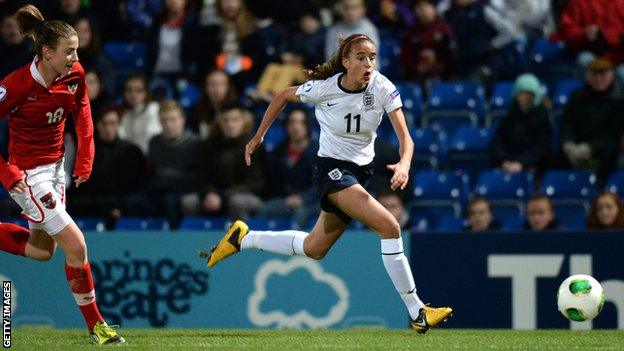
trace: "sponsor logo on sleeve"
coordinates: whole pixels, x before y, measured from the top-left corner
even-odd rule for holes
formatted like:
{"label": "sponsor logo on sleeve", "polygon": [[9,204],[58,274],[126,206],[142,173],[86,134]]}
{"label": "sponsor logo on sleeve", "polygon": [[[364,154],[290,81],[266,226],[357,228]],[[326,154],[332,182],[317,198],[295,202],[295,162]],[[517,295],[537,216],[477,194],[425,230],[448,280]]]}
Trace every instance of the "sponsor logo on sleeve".
{"label": "sponsor logo on sleeve", "polygon": [[390,94],[391,101],[392,100],[393,100],[400,95],[399,91],[397,90],[396,90]]}

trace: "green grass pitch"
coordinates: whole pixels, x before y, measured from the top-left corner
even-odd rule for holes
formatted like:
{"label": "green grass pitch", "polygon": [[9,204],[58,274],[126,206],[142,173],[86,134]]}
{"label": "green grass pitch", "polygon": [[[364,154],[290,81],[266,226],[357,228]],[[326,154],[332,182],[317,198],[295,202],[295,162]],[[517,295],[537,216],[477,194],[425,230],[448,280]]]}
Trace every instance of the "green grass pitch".
{"label": "green grass pitch", "polygon": [[[129,350],[165,350],[169,351],[200,350],[451,350],[624,350],[624,330],[594,330],[590,331],[546,330],[527,331],[450,329],[441,328],[433,330],[423,336],[407,330],[361,329],[335,330],[266,330],[244,329],[125,329],[121,330],[128,343],[122,348]],[[84,330],[21,327],[13,330],[11,350],[83,350],[93,348]]]}

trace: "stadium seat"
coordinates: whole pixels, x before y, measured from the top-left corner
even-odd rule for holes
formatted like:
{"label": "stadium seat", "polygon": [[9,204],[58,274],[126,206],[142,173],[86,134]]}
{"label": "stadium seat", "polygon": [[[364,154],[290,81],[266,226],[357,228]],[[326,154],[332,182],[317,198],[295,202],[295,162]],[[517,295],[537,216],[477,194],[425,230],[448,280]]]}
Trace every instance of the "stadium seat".
{"label": "stadium seat", "polygon": [[409,130],[414,143],[414,155],[412,159],[412,170],[418,170],[437,169],[441,167],[443,162],[443,158],[446,152],[447,144],[447,138],[446,133],[438,128],[426,127]]}
{"label": "stadium seat", "polygon": [[202,89],[200,85],[189,83],[180,91],[179,103],[186,113],[188,118],[188,113],[191,112],[200,99],[202,95]]}
{"label": "stadium seat", "polygon": [[512,99],[513,86],[514,82],[512,81],[501,81],[496,83],[493,87],[492,93],[489,102],[489,107],[485,122],[485,127],[492,127],[495,119],[497,120],[507,115]]}
{"label": "stadium seat", "polygon": [[532,174],[525,172],[521,172],[512,174],[497,170],[490,170],[482,173],[477,180],[474,190],[475,194],[486,198],[490,202],[491,208],[495,218],[505,218],[509,216],[519,216],[524,214],[524,203],[530,194],[533,184]]}
{"label": "stadium seat", "polygon": [[473,180],[477,179],[478,175],[483,171],[489,168],[490,164],[489,159],[489,146],[492,136],[492,130],[486,128],[470,127],[460,127],[454,134],[451,139],[446,158],[448,168],[451,170],[462,170],[468,174]]}
{"label": "stadium seat", "polygon": [[624,197],[624,170],[619,170],[612,173],[609,177],[607,181],[605,186],[605,190],[617,194],[621,197]]}
{"label": "stadium seat", "polygon": [[596,193],[596,177],[593,172],[585,171],[574,171],[552,170],[546,172],[541,183],[540,192],[549,196],[553,201],[557,200],[561,203],[565,201],[575,203],[587,201],[591,201],[594,197]]}
{"label": "stadium seat", "polygon": [[145,72],[146,70],[147,44],[143,42],[117,42],[109,42],[104,44],[103,51],[106,56],[112,60],[117,70],[131,72]]}
{"label": "stadium seat", "polygon": [[379,71],[392,81],[399,79],[401,65],[399,59],[400,51],[400,47],[399,43],[397,39],[391,38],[393,39],[386,39],[381,41],[378,48],[379,56],[378,60],[379,64]]}
{"label": "stadium seat", "polygon": [[558,218],[562,225],[564,230],[581,230],[586,228],[587,216],[589,209],[589,204],[586,202],[577,204],[564,205],[566,204],[559,205],[555,204],[554,207],[556,218]]}
{"label": "stadium seat", "polygon": [[567,79],[565,80],[559,81],[556,85],[553,97],[553,110],[555,115],[560,115],[568,101],[573,91],[582,87],[584,83],[580,80],[576,79]]}
{"label": "stadium seat", "polygon": [[496,219],[501,218],[500,220],[501,226],[501,230],[506,231],[512,231],[521,230],[526,220],[524,216],[516,215],[506,215],[508,216],[497,217],[495,216]]}
{"label": "stadium seat", "polygon": [[263,144],[266,151],[271,153],[275,148],[286,140],[286,130],[281,120],[276,120],[266,133]]}
{"label": "stadium seat", "polygon": [[485,105],[484,88],[480,83],[472,82],[437,82],[432,84],[427,100],[425,113],[423,119],[423,124],[433,124],[434,120],[440,123],[446,122],[439,122],[445,118],[450,119],[458,119],[469,123],[474,126],[478,126],[480,118],[484,118],[485,112]]}
{"label": "stadium seat", "polygon": [[400,94],[401,99],[403,104],[403,108],[407,118],[408,122],[414,125],[419,126],[421,122],[423,106],[422,95],[422,90],[419,84],[413,83],[399,83],[395,85]]}
{"label": "stadium seat", "polygon": [[529,61],[529,65],[548,66],[554,66],[569,63],[565,53],[565,44],[560,41],[551,41],[545,38],[538,38],[533,43],[529,51],[528,59]]}
{"label": "stadium seat", "polygon": [[83,231],[96,231],[101,232],[105,230],[105,222],[103,218],[97,217],[74,217],[74,221],[79,228]]}
{"label": "stadium seat", "polygon": [[455,217],[455,216],[444,215],[436,218],[435,223],[433,226],[433,230],[441,232],[457,232],[462,230],[464,221],[462,218]]}
{"label": "stadium seat", "polygon": [[117,222],[115,229],[118,230],[169,230],[169,224],[166,219],[162,218],[149,218],[127,217],[121,217]]}
{"label": "stadium seat", "polygon": [[180,225],[180,230],[217,230],[217,231],[226,229],[228,225],[232,220],[226,217],[185,217],[182,221]]}
{"label": "stadium seat", "polygon": [[286,230],[296,228],[296,222],[289,218],[270,218],[254,217],[250,217],[245,220],[249,227],[258,230]]}
{"label": "stadium seat", "polygon": [[412,200],[408,206],[413,209],[419,209],[418,214],[427,216],[431,219],[436,218],[442,215],[451,215],[456,217],[460,217],[462,213],[462,207],[465,203],[467,199],[469,184],[469,179],[468,175],[457,172],[420,171],[415,175],[413,183]]}

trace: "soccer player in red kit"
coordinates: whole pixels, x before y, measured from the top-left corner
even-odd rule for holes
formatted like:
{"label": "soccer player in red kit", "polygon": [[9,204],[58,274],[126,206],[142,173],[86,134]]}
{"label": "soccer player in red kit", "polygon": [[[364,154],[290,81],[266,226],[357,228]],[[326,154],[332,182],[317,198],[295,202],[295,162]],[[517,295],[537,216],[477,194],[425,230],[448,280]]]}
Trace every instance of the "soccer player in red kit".
{"label": "soccer player in red kit", "polygon": [[0,250],[42,261],[51,259],[58,244],[63,250],[66,257],[65,269],[68,282],[77,304],[85,319],[91,337],[96,344],[120,344],[126,342],[115,329],[105,322],[96,305],[93,279],[87,256],[87,249],[83,234],[68,214],[65,207],[64,153],[63,136],[66,117],[73,117],[78,138],[76,161],[74,171],[75,183],[77,187],[89,178],[94,158],[93,127],[84,71],[77,58],[78,39],[76,31],[67,23],[60,21],[46,21],[36,7],[28,4],[17,11],[17,20],[21,31],[33,39],[36,56],[31,63],[11,73],[0,82],[0,117],[8,117],[10,138],[8,163],[0,157],[0,181],[22,209],[22,214],[28,221],[30,230],[13,224],[0,223]]}

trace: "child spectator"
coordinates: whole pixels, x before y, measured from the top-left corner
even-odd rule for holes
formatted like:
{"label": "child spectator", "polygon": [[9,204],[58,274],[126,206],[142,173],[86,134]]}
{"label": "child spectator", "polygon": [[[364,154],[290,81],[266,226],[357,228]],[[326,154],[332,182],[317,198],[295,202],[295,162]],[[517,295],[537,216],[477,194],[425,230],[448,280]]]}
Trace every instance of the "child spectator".
{"label": "child spectator", "polygon": [[125,85],[123,94],[124,102],[124,110],[122,117],[120,132],[120,137],[125,140],[131,141],[141,148],[145,155],[148,151],[148,144],[150,139],[162,131],[158,116],[159,104],[150,100],[147,78],[139,74],[135,74],[127,78]]}
{"label": "child spectator", "polygon": [[523,228],[529,231],[549,231],[562,229],[559,221],[555,216],[552,202],[548,196],[542,194],[538,194],[530,197],[526,204],[526,222]]}
{"label": "child spectator", "polygon": [[480,196],[476,196],[469,201],[467,212],[467,222],[463,231],[478,232],[496,230],[500,230],[500,223],[493,218],[489,202],[486,198]]}
{"label": "child spectator", "polygon": [[617,194],[608,192],[603,192],[595,199],[591,207],[588,219],[587,228],[590,229],[607,230],[624,229],[624,206],[620,198]]}
{"label": "child spectator", "polygon": [[366,16],[366,7],[363,0],[342,0],[339,5],[339,9],[342,20],[337,22],[328,29],[325,41],[325,58],[329,60],[338,47],[338,40],[340,34],[345,38],[353,34],[363,34],[369,37],[378,48],[381,45],[377,28]]}

